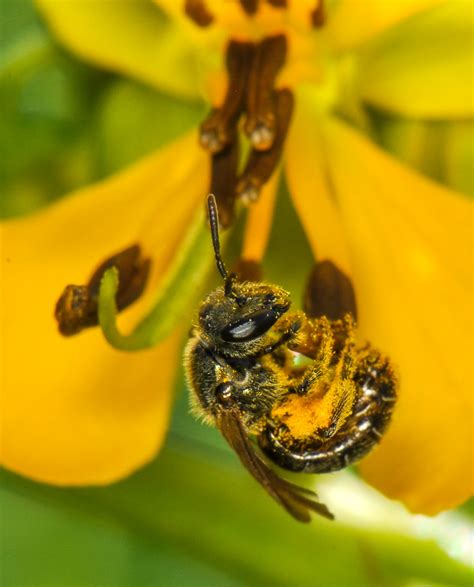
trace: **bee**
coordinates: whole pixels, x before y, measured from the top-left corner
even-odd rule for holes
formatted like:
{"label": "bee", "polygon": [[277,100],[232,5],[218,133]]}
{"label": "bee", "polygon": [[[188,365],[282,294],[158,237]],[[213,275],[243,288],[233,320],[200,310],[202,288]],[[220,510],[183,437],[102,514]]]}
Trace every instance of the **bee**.
{"label": "bee", "polygon": [[354,320],[350,313],[335,321],[325,316],[311,318],[301,311],[290,312],[290,296],[282,287],[261,282],[240,281],[226,269],[220,251],[216,199],[210,194],[207,203],[216,264],[225,284],[208,294],[199,306],[185,351],[185,367],[194,412],[216,426],[249,472],[279,504],[297,520],[308,523],[313,512],[330,519],[334,517],[314,492],[286,480],[269,466],[270,462],[292,472],[325,473],[340,470],[365,456],[380,440],[390,420],[396,398],[396,381],[390,361],[369,345],[356,346]]}

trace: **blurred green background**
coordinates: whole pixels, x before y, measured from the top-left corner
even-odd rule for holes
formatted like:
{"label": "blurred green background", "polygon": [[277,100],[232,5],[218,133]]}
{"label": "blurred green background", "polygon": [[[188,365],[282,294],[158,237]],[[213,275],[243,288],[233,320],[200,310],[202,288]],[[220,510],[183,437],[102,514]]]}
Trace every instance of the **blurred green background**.
{"label": "blurred green background", "polygon": [[[153,463],[127,480],[104,488],[61,489],[37,484],[7,472],[1,473],[1,587],[229,586],[250,585],[391,587],[470,586],[474,581],[469,564],[474,537],[472,504],[432,519],[408,514],[403,507],[379,496],[351,471],[326,477],[319,482],[320,497],[337,513],[337,522],[315,519],[309,527],[297,524],[279,509],[243,470],[218,433],[194,421],[188,413],[187,396],[182,379],[176,385],[176,404],[166,447]],[[4,219],[30,213],[72,190],[106,176],[165,143],[202,120],[206,104],[182,102],[83,63],[58,47],[27,0],[3,0],[1,10],[0,94],[3,114],[0,120],[1,161],[0,214]],[[375,111],[369,112],[378,142],[404,160],[441,182],[472,194],[472,123],[425,123],[398,120]],[[284,231],[273,231],[267,277],[284,285],[300,296],[301,280],[291,273],[293,251],[288,251]],[[283,187],[277,210],[276,227],[284,217],[286,229],[300,235],[296,218]],[[302,235],[295,243],[298,256],[309,263],[310,253]]]}

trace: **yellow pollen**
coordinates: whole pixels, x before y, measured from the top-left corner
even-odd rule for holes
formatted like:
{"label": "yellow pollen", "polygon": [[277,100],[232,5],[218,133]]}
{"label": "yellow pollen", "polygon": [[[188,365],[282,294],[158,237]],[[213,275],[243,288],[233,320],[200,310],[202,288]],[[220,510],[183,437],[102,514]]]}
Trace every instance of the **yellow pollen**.
{"label": "yellow pollen", "polygon": [[272,416],[286,425],[288,428],[292,437],[299,440],[303,440],[309,437],[314,436],[317,430],[327,428],[330,426],[334,411],[334,398],[329,394],[322,395],[321,390],[317,390],[307,395],[303,396],[292,394],[279,406],[272,411]]}

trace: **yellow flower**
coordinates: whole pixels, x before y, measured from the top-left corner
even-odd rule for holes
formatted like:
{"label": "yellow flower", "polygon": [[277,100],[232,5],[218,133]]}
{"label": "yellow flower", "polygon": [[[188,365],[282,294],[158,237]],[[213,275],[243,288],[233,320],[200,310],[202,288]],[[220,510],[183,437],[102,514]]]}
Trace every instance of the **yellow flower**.
{"label": "yellow flower", "polygon": [[[472,116],[473,102],[469,87],[469,3],[432,1],[344,0],[325,6],[312,1],[287,2],[234,2],[187,0],[185,15],[181,4],[172,0],[157,2],[172,17],[167,20],[151,2],[121,0],[105,2],[37,0],[57,38],[81,56],[184,98],[206,97],[218,107],[224,102],[223,58],[229,39],[256,44],[283,33],[288,43],[288,57],[274,88],[290,87],[296,101],[283,156],[272,161],[270,177],[251,171],[246,179],[262,180],[256,187],[259,197],[248,213],[242,256],[245,260],[260,261],[265,253],[281,166],[295,206],[316,260],[329,258],[352,279],[357,297],[360,335],[388,353],[400,371],[400,402],[390,429],[380,446],[360,465],[365,479],[389,496],[402,500],[413,511],[431,514],[459,504],[472,495],[470,429],[472,421],[470,295],[471,206],[466,198],[421,176],[380,150],[370,138],[371,130],[364,106],[370,104],[408,117],[455,120]],[[228,177],[212,155],[212,166],[194,134],[181,140],[104,183],[88,188],[33,217],[6,223],[3,239],[6,381],[2,459],[5,466],[39,480],[67,484],[100,483],[119,478],[153,457],[165,433],[179,334],[142,354],[122,354],[106,346],[98,331],[88,330],[66,341],[57,334],[52,317],[54,301],[68,282],[83,283],[100,261],[138,241],[152,260],[149,293],[160,281],[184,232],[209,187]],[[146,296],[124,318],[132,323],[148,300]],[[263,150],[254,127],[247,130],[256,151]],[[256,196],[243,187],[239,193],[249,200]],[[235,176],[230,196],[239,190]],[[221,196],[223,211],[233,212]]]}
{"label": "yellow flower", "polygon": [[[184,161],[178,170],[173,164],[180,153],[191,147],[194,137],[185,137],[176,144],[102,183],[89,187],[30,217],[6,222],[2,228],[2,323],[3,327],[2,372],[2,463],[10,469],[38,480],[59,484],[105,483],[124,476],[152,458],[163,441],[168,423],[171,395],[180,343],[180,331],[154,349],[140,353],[122,353],[108,346],[99,329],[90,329],[68,339],[60,335],[54,319],[55,303],[67,283],[84,283],[99,261],[136,242],[138,236],[145,253],[152,250],[153,260],[149,291],[159,281],[173,254],[183,226],[191,223],[202,194],[206,189],[206,157]],[[170,207],[181,182],[185,181],[193,176],[194,189],[188,198]],[[128,327],[149,302],[150,291],[125,318],[124,328]]]}

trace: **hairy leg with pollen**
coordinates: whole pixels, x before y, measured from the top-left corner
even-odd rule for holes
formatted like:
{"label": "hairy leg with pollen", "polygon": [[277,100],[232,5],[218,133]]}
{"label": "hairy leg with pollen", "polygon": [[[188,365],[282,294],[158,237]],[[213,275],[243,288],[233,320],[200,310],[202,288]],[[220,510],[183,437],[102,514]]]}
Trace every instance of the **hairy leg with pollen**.
{"label": "hairy leg with pollen", "polygon": [[286,362],[290,385],[288,394],[272,412],[273,417],[283,422],[292,430],[294,435],[301,438],[312,436],[318,431],[320,438],[329,438],[337,432],[350,416],[357,399],[358,391],[354,376],[357,365],[357,351],[355,347],[352,323],[350,317],[342,321],[338,321],[338,328],[344,326],[345,340],[341,350],[337,350],[337,343],[333,329],[333,322],[324,317],[316,319],[304,318],[301,328],[288,347],[297,352],[313,358],[313,363],[304,368],[291,366],[289,356]]}

